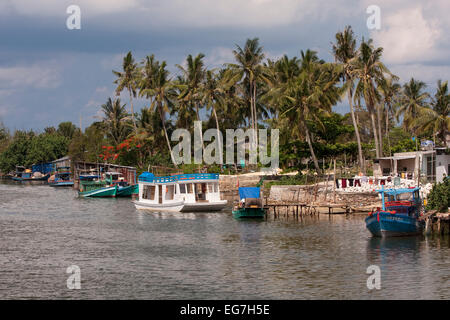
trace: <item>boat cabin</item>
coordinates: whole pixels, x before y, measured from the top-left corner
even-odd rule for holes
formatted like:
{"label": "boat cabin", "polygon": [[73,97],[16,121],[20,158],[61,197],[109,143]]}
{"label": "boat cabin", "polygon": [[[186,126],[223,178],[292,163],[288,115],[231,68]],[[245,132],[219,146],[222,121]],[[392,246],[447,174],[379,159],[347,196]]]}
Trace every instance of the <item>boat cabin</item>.
{"label": "boat cabin", "polygon": [[394,214],[398,214],[410,216],[417,216],[420,212],[420,208],[422,203],[420,197],[419,192],[420,188],[404,188],[398,189],[378,190],[382,195],[383,206],[383,210],[388,211]]}

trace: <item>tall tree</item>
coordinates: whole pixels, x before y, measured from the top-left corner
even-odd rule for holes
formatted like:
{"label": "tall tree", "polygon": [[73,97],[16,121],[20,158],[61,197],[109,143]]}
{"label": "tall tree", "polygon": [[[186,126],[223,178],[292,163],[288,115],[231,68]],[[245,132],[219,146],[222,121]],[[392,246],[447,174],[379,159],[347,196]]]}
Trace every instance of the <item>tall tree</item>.
{"label": "tall tree", "polygon": [[[181,90],[181,94],[178,99],[185,100],[182,102],[189,104],[193,104],[196,112],[197,120],[201,122],[199,108],[200,110],[201,93],[200,88],[205,78],[205,69],[203,59],[206,56],[202,53],[200,53],[194,58],[190,53],[187,57],[186,62],[186,68],[180,65],[176,65],[183,74],[184,78],[183,85],[180,85]],[[202,145],[202,149],[204,149],[202,130],[200,132],[200,137]]]}
{"label": "tall tree", "polygon": [[336,104],[340,99],[343,89],[337,86],[342,70],[341,66],[331,63],[326,63],[318,58],[315,51],[308,50],[305,52],[301,51],[301,58],[300,62],[301,70],[298,76],[292,81],[288,81],[279,92],[282,93],[278,100],[282,109],[281,115],[287,117],[296,128],[299,136],[304,136],[308,144],[309,148],[316,170],[320,172],[318,161],[314,151],[312,137],[308,126],[308,122],[312,121],[316,122],[319,126],[324,126],[319,115],[326,114],[331,111],[332,106]]}
{"label": "tall tree", "polygon": [[409,82],[404,84],[400,99],[398,105],[397,114],[396,112],[397,117],[403,116],[403,128],[413,135],[417,136],[417,128],[415,120],[418,116],[420,110],[428,105],[430,97],[429,93],[424,91],[426,87],[425,83],[412,78]]}
{"label": "tall tree", "polygon": [[238,45],[236,45],[236,50],[232,50],[237,64],[228,64],[232,67],[240,71],[244,79],[243,83],[248,85],[248,91],[243,91],[247,93],[250,106],[250,119],[249,123],[252,129],[254,129],[254,143],[257,144],[257,123],[258,119],[257,110],[257,83],[263,78],[262,66],[262,62],[265,56],[263,52],[263,48],[260,46],[258,37],[253,39],[247,39],[245,46],[242,48]]}
{"label": "tall tree", "polygon": [[137,85],[139,81],[140,73],[138,67],[133,58],[131,51],[124,57],[122,66],[123,72],[113,71],[113,72],[118,78],[113,82],[118,85],[116,89],[116,95],[120,95],[120,94],[124,89],[128,89],[130,100],[131,116],[135,133],[137,133],[137,129],[134,112],[133,103],[133,97],[136,97],[136,93]]}
{"label": "tall tree", "polygon": [[383,50],[382,47],[374,48],[372,39],[365,41],[362,39],[357,56],[350,60],[350,73],[351,77],[355,78],[357,82],[354,95],[354,100],[358,101],[363,97],[371,119],[376,151],[376,156],[378,159],[381,155],[381,145],[376,123],[376,112],[381,99],[377,89],[377,84],[381,82],[385,77],[386,74],[392,76],[388,68],[381,62],[381,58]]}
{"label": "tall tree", "polygon": [[157,71],[152,75],[153,79],[147,82],[153,84],[149,87],[142,87],[140,91],[140,95],[149,98],[151,102],[150,106],[151,110],[155,110],[159,113],[165,138],[172,161],[175,167],[177,167],[172,151],[166,125],[166,115],[173,107],[173,100],[175,96],[172,83],[169,77],[169,71],[166,69],[167,65],[165,61],[161,63],[157,63]]}
{"label": "tall tree", "polygon": [[110,98],[108,98],[107,102],[101,106],[102,110],[104,114],[103,121],[105,125],[107,135],[112,141],[115,146],[122,142],[127,136],[129,132],[128,129],[127,120],[129,119],[129,115],[126,110],[125,104],[121,105],[120,98],[113,100]]}
{"label": "tall tree", "polygon": [[448,81],[443,82],[439,79],[437,85],[437,90],[434,97],[431,108],[425,107],[419,107],[419,116],[415,119],[414,124],[420,130],[424,133],[430,132],[434,138],[438,138],[439,142],[441,142],[443,146],[447,146],[447,138],[450,133],[450,95],[448,89]]}
{"label": "tall tree", "polygon": [[351,75],[351,66],[350,61],[355,58],[357,54],[356,45],[356,41],[351,26],[346,26],[343,32],[339,32],[335,34],[336,43],[332,45],[333,52],[336,62],[342,63],[344,67],[342,77],[344,83],[348,86],[347,92],[351,115],[358,147],[358,154],[359,164],[362,171],[365,172],[365,168],[360,136],[353,105],[353,92],[355,79]]}

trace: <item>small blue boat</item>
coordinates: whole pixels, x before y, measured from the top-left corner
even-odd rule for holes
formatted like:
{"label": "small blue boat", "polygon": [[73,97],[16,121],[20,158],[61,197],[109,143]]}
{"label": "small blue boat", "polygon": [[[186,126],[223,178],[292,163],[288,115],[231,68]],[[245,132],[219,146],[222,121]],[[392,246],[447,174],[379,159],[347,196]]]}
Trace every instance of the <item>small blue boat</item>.
{"label": "small blue boat", "polygon": [[378,208],[370,214],[365,220],[367,229],[371,232],[373,236],[380,237],[406,236],[423,234],[424,222],[420,218],[421,216],[422,202],[419,195],[420,188],[416,187],[417,188],[387,189],[378,190],[382,197],[382,209]]}
{"label": "small blue boat", "polygon": [[261,195],[260,187],[239,187],[239,192],[240,200],[238,204],[234,207],[232,213],[235,219],[264,219],[267,209],[263,205]]}
{"label": "small blue boat", "polygon": [[74,182],[72,178],[71,179],[71,174],[70,167],[58,167],[56,173],[49,178],[48,181],[49,185],[53,187],[67,187],[74,186]]}

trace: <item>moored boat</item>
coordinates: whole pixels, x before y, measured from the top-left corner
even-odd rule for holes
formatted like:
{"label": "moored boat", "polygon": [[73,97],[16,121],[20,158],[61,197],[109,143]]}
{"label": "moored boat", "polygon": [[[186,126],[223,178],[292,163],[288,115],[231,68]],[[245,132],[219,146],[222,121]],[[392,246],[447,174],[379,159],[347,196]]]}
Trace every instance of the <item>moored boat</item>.
{"label": "moored boat", "polygon": [[423,234],[424,222],[420,219],[422,206],[422,202],[419,195],[420,188],[385,189],[379,190],[382,198],[382,208],[378,208],[370,214],[365,220],[367,228],[373,236],[380,237],[407,236]]}
{"label": "moored boat", "polygon": [[232,212],[233,216],[237,219],[242,219],[246,218],[253,219],[261,219],[265,217],[266,212],[266,208],[263,207],[260,189],[259,187],[239,187],[239,194],[240,200],[238,204],[234,207]]}
{"label": "moored boat", "polygon": [[25,167],[19,166],[18,167],[17,165],[15,174],[12,178],[12,180],[20,182],[24,182],[43,181],[47,181],[50,176],[50,174],[45,174],[45,175],[40,172],[33,172],[29,169],[25,169]]}
{"label": "moored boat", "polygon": [[157,177],[147,171],[138,177],[139,187],[139,199],[134,202],[137,209],[143,209],[157,211],[195,212],[204,211],[218,211],[223,209],[226,205],[228,201],[220,199],[219,179],[219,175],[211,173],[189,174],[183,174],[161,177]]}
{"label": "moored boat", "polygon": [[71,179],[71,174],[70,167],[58,167],[54,175],[50,176],[50,178],[48,178],[48,182],[49,186],[56,187],[70,187],[74,185],[74,182],[72,178]]}
{"label": "moored boat", "polygon": [[138,184],[131,185],[128,183],[120,172],[106,172],[105,175],[105,180],[111,185],[117,185],[117,190],[116,197],[130,197],[134,194],[138,194],[139,187]]}
{"label": "moored boat", "polygon": [[79,197],[115,197],[118,189],[118,185],[114,184],[110,184],[110,182],[103,179],[104,180],[98,179],[99,175],[90,174],[92,175],[84,175],[82,180],[80,177],[80,184]]}

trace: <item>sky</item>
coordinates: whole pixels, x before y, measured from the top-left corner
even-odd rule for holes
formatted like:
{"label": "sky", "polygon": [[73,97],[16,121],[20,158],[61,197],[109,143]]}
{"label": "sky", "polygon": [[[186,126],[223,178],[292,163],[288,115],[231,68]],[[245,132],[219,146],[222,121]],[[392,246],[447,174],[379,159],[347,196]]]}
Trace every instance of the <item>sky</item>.
{"label": "sky", "polygon": [[[205,62],[208,68],[220,67],[224,63],[233,62],[233,50],[236,45],[243,46],[247,38],[259,37],[267,58],[277,58],[283,55],[299,56],[301,50],[311,49],[317,51],[320,58],[332,61],[331,44],[337,31],[342,31],[346,25],[351,25],[357,37],[373,38],[376,45],[384,48],[383,61],[393,73],[399,76],[401,84],[413,77],[427,83],[429,92],[433,93],[438,79],[448,80],[450,73],[450,18],[450,0],[419,1],[413,0],[225,0],[0,0],[0,122],[10,129],[31,129],[40,131],[49,126],[56,126],[63,121],[70,121],[84,128],[101,117],[100,107],[109,97],[115,97],[114,70],[120,70],[123,57],[130,50],[138,63],[147,55],[154,54],[158,60],[166,60],[173,77],[180,73],[175,64],[182,64],[188,54],[196,55],[201,52],[205,54]],[[70,15],[66,9],[71,5],[79,6],[81,14],[81,29],[68,30],[66,22]],[[372,5],[380,7],[380,29],[369,29],[367,21],[374,13],[365,11]],[[348,113],[348,106],[344,101],[335,107],[335,112]],[[146,100],[138,100],[135,109],[145,106]],[[124,92],[120,99],[128,104],[128,95]]]}

